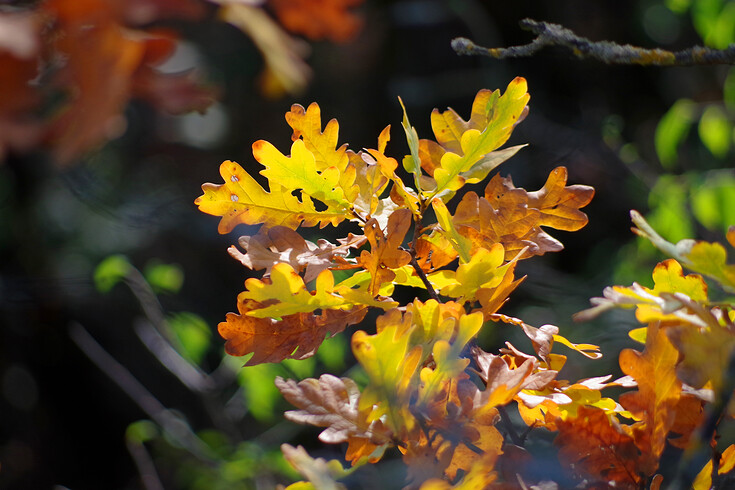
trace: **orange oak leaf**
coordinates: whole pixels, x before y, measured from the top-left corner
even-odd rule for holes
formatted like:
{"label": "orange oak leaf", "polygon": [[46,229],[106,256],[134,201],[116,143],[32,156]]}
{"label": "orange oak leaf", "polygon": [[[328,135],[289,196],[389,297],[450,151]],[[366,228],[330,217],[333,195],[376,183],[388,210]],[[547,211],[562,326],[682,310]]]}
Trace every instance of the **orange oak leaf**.
{"label": "orange oak leaf", "polygon": [[615,418],[607,415],[604,410],[596,407],[584,406],[578,408],[576,416],[557,420],[556,424],[559,432],[553,444],[559,449],[558,458],[562,464],[573,472],[574,476],[582,480],[587,480],[587,485],[597,482],[604,483],[614,482],[616,488],[637,489],[642,479],[638,466],[640,451],[632,437],[624,432]]}
{"label": "orange oak leaf", "polygon": [[643,453],[639,467],[648,476],[653,475],[658,466],[658,460],[664,449],[667,436],[674,424],[676,415],[676,408],[681,395],[682,385],[676,374],[676,365],[679,359],[679,353],[669,340],[664,329],[655,322],[648,325],[645,349],[642,353],[631,349],[625,349],[620,353],[619,361],[622,372],[634,378],[638,384],[638,391],[621,395],[619,399],[621,405],[641,421],[633,425],[634,440]]}
{"label": "orange oak leaf", "polygon": [[527,194],[529,207],[537,209],[541,212],[540,226],[547,226],[558,230],[571,231],[576,231],[587,225],[588,217],[580,209],[590,203],[594,195],[594,190],[591,186],[579,185],[566,186],[567,178],[567,169],[563,167],[556,167],[550,174],[542,189]]}
{"label": "orange oak leaf", "polygon": [[323,442],[333,444],[348,442],[352,448],[352,453],[363,454],[367,451],[369,455],[380,447],[391,444],[390,434],[380,419],[368,423],[366,413],[358,411],[358,403],[360,395],[359,388],[351,378],[339,378],[325,373],[318,380],[310,378],[298,382],[277,377],[275,383],[287,401],[301,410],[285,412],[286,418],[294,422],[313,425],[326,428],[318,437]]}
{"label": "orange oak leaf", "polygon": [[269,318],[258,318],[250,316],[248,312],[262,308],[263,304],[238,298],[238,313],[228,313],[224,322],[219,323],[218,328],[219,334],[226,340],[225,349],[228,354],[235,356],[243,356],[254,353],[245,365],[251,366],[262,363],[279,362],[285,359],[302,359],[313,356],[327,334],[331,336],[342,331],[346,326],[358,323],[364,318],[368,308],[356,307],[349,310],[324,310],[320,316],[309,313],[299,313],[285,316],[280,320]]}
{"label": "orange oak leaf", "polygon": [[269,6],[274,10],[277,17],[286,29],[298,34],[302,34],[311,39],[328,39],[338,42],[344,42],[353,39],[359,31],[362,25],[362,20],[349,9],[361,4],[364,0],[268,0]]}
{"label": "orange oak leaf", "polygon": [[383,283],[391,281],[396,275],[389,269],[396,269],[409,263],[411,259],[410,253],[400,248],[405,236],[412,223],[411,212],[405,208],[394,211],[388,220],[385,232],[380,229],[377,220],[373,219],[365,225],[364,232],[371,246],[370,251],[363,250],[358,259],[358,263],[370,273],[371,277],[368,292],[377,295]]}

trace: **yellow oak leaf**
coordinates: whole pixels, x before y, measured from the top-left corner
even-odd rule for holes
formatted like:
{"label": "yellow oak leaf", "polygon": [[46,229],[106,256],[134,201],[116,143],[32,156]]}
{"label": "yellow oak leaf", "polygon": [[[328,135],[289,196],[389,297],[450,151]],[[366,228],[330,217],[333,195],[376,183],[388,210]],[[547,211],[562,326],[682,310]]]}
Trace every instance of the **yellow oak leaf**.
{"label": "yellow oak leaf", "polygon": [[508,140],[513,129],[524,115],[529,98],[525,79],[519,77],[510,82],[504,94],[500,96],[500,91],[483,90],[478,93],[473,104],[472,115],[469,122],[465,122],[451,108],[441,114],[436,109],[432,114],[432,126],[439,145],[444,152],[430,144],[424,144],[422,167],[433,179],[433,186],[425,191],[428,198],[439,197],[446,201],[466,182],[473,183],[483,180],[492,169],[514,154],[520,147],[506,150],[500,158],[492,153]]}
{"label": "yellow oak leaf", "polygon": [[318,212],[310,197],[302,193],[301,200],[291,194],[291,190],[286,188],[275,182],[269,182],[270,191],[265,191],[237,162],[225,161],[220,167],[220,173],[225,183],[218,185],[207,183],[202,185],[203,194],[194,201],[201,211],[208,214],[222,217],[218,227],[219,233],[224,234],[229,232],[238,224],[274,226],[280,225],[295,229],[301,224],[305,226],[319,225],[323,227],[329,224],[336,225],[345,219],[349,218],[348,209],[343,207],[334,207]]}
{"label": "yellow oak leaf", "polygon": [[339,125],[336,119],[331,119],[322,132],[321,125],[321,112],[318,104],[314,102],[305,109],[299,104],[292,105],[291,109],[285,116],[287,122],[293,130],[292,141],[302,139],[306,147],[314,157],[317,171],[323,172],[330,167],[335,167],[339,172],[339,187],[344,190],[345,198],[350,201],[354,202],[360,189],[356,184],[357,169],[348,156],[347,144],[338,147]]}
{"label": "yellow oak leaf", "polygon": [[491,289],[497,287],[511,267],[511,263],[504,263],[505,252],[502,244],[495,244],[489,249],[479,248],[472,256],[468,263],[459,265],[456,271],[442,271],[432,274],[431,278],[441,276],[448,285],[441,287],[440,295],[458,298],[462,302],[475,299],[477,291],[482,288]]}
{"label": "yellow oak leaf", "polygon": [[424,353],[420,346],[411,346],[410,341],[412,326],[404,322],[396,323],[383,324],[381,331],[374,335],[369,335],[359,329],[352,337],[352,349],[355,357],[367,374],[369,382],[361,394],[359,405],[359,411],[371,411],[367,421],[371,422],[382,418],[386,426],[396,435],[412,430],[416,422],[410,410],[410,399],[419,381],[417,369]]}
{"label": "yellow oak leaf", "polygon": [[384,302],[373,299],[373,296],[362,291],[349,288],[335,288],[333,274],[328,270],[321,271],[316,280],[315,291],[311,292],[307,289],[302,277],[296,273],[291,265],[284,263],[277,263],[271,270],[270,278],[263,280],[252,278],[246,280],[245,285],[247,290],[239,295],[242,299],[260,302],[264,307],[250,310],[247,315],[258,318],[277,318],[298,313],[312,312],[318,309],[349,309],[355,306],[375,306],[389,309],[397,304],[393,302]]}
{"label": "yellow oak leaf", "polygon": [[338,184],[341,173],[337,167],[331,166],[326,168],[320,172],[317,170],[315,156],[307,149],[303,140],[298,139],[292,144],[290,157],[284,155],[268,142],[263,140],[256,141],[253,145],[253,156],[266,168],[260,172],[271,182],[275,182],[287,189],[300,189],[302,193],[320,201],[329,207],[349,209],[350,203],[345,197],[344,191]]}

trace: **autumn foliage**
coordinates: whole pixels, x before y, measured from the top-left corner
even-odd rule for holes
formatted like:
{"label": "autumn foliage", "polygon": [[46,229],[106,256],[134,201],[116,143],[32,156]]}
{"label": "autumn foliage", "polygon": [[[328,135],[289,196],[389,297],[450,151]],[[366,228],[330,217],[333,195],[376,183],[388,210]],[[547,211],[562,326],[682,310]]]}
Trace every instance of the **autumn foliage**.
{"label": "autumn foliage", "polygon": [[275,96],[301,91],[310,79],[311,71],[304,59],[309,48],[304,41],[293,37],[277,23],[278,18],[287,30],[312,39],[327,39],[338,42],[349,41],[359,33],[362,21],[352,9],[363,0],[336,0],[313,2],[290,0],[271,0],[267,2],[245,2],[234,0],[45,0],[36,2],[15,2],[23,5],[0,8],[0,29],[4,33],[0,44],[0,160],[9,152],[24,153],[40,147],[47,151],[57,165],[68,166],[89,151],[122,134],[127,126],[123,112],[132,98],[144,100],[160,111],[176,115],[192,111],[204,112],[214,101],[219,91],[193,70],[171,73],[160,68],[172,57],[183,34],[174,27],[161,27],[165,21],[199,22],[215,18],[234,26],[250,37],[264,57],[265,65],[260,78],[260,88],[266,95]]}
{"label": "autumn foliage", "polygon": [[[529,488],[663,488],[663,472],[675,479],[673,470],[661,467],[665,452],[689,448],[677,461],[680,467],[708,461],[693,472],[694,487],[704,489],[731,469],[735,461],[732,446],[719,454],[710,421],[725,417],[732,382],[726,378],[735,341],[735,313],[729,303],[711,300],[703,274],[729,292],[735,292],[735,266],[726,264],[724,246],[705,242],[667,243],[635,213],[636,230],[673,257],[655,267],[653,289],[637,285],[608,288],[579,319],[616,307],[633,309],[643,326],[630,334],[644,345],[641,351],[626,348],[618,357],[623,376],[567,380],[558,374],[567,361],[564,348],[593,359],[601,357],[597,345],[572,343],[553,325],[532,326],[500,310],[523,279],[514,272],[518,262],[564,248],[547,230],[579,231],[588,221],[581,209],[594,197],[592,187],[568,184],[565,167],[554,168],[542,189],[530,192],[515,186],[511,178],[495,174],[481,190],[465,187],[485,181],[493,170],[523,146],[503,147],[526,114],[529,98],[525,79],[515,78],[504,91],[480,90],[466,121],[451,109],[430,114],[434,139],[420,139],[404,111],[402,126],[411,152],[400,160],[386,155],[391,126],[382,131],[374,148],[356,152],[339,143],[337,120],[323,124],[318,104],[294,105],[285,116],[294,141],[286,155],[265,140],[253,143],[253,156],[261,165],[267,188],[235,162],[225,161],[220,168],[223,184],[205,184],[196,203],[203,212],[220,217],[219,233],[228,233],[240,224],[261,226],[255,235],[242,237],[228,252],[246,267],[263,273],[262,278],[249,278],[237,299],[237,312],[218,325],[229,355],[249,356],[246,365],[312,357],[323,340],[362,322],[371,309],[380,315],[352,335],[352,352],[368,379],[362,387],[354,379],[326,374],[317,379],[275,381],[282,394],[296,409],[284,414],[291,421],[321,427],[320,441],[345,446],[345,459],[355,466],[378,462],[390,448],[398,449],[407,468],[406,488],[436,489]],[[337,462],[311,458],[304,449],[283,445],[284,456],[309,480],[288,488],[341,488],[336,481],[348,472]],[[564,474],[558,482],[541,476],[533,468],[538,455],[523,446],[529,430],[555,433],[556,464]],[[478,332],[501,323],[520,330],[534,348],[526,353],[509,342],[497,353],[485,352],[477,343]],[[333,242],[305,240],[298,229],[346,225],[359,230]],[[415,298],[403,305],[393,297],[397,286],[415,288]],[[528,427],[517,431],[508,416],[512,408]],[[727,237],[735,247],[735,229]],[[685,276],[682,265],[696,272]]]}

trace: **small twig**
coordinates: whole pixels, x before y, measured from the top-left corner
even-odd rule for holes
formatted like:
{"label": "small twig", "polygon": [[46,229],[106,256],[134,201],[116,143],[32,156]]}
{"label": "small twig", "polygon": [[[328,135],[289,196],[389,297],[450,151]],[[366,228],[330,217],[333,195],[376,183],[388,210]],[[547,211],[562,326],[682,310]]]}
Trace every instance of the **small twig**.
{"label": "small twig", "polygon": [[560,25],[528,19],[519,22],[522,29],[533,32],[537,37],[529,44],[504,48],[487,48],[474,44],[471,40],[464,38],[455,38],[450,45],[459,55],[482,55],[499,59],[525,57],[531,56],[545,47],[558,46],[568,48],[579,59],[590,58],[610,64],[656,66],[691,66],[698,65],[735,64],[735,44],[731,44],[728,48],[720,50],[697,46],[674,52],[661,49],[647,49],[627,44],[623,45],[608,41],[595,42],[577,35],[572,31]]}
{"label": "small twig", "polygon": [[216,457],[203,441],[191,430],[187,423],[168,409],[151,393],[121,364],[108,353],[80,324],[73,322],[69,328],[69,335],[74,342],[95,365],[113,381],[153,420],[175,441],[192,454],[203,461],[210,462],[216,461]]}
{"label": "small twig", "polygon": [[[436,291],[433,287],[425,273],[418,263],[415,253],[411,253],[411,264],[417,274],[423,283],[427,290],[431,298],[441,303],[441,299]],[[413,252],[413,250],[410,251]]]}
{"label": "small twig", "polygon": [[144,445],[135,441],[128,439],[126,442],[126,446],[135,464],[141,479],[143,486],[146,490],[164,490],[164,487],[160,479],[156,470],[155,465]]}
{"label": "small twig", "polygon": [[215,387],[215,383],[207,374],[179,354],[163,336],[148,321],[142,320],[136,322],[134,326],[134,330],[143,343],[156,358],[165,367],[173,374],[189,389],[194,392],[202,393],[212,391]]}

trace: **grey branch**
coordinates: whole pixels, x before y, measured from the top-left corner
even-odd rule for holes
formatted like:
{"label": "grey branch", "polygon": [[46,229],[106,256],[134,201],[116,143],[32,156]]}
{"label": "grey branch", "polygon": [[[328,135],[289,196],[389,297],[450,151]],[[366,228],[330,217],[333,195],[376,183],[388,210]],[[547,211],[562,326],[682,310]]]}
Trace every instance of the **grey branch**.
{"label": "grey branch", "polygon": [[611,64],[658,66],[692,66],[696,65],[735,64],[735,44],[731,44],[728,48],[720,50],[697,46],[674,52],[661,49],[647,49],[626,44],[622,45],[607,41],[595,42],[580,36],[560,25],[537,21],[530,19],[525,19],[520,22],[521,29],[533,32],[537,37],[529,44],[504,48],[487,48],[474,44],[471,40],[464,38],[455,38],[450,45],[459,55],[483,55],[498,59],[527,57],[546,47],[559,46],[569,49],[577,57],[582,59],[589,58]]}

